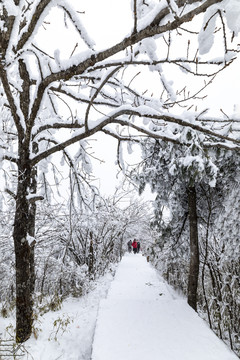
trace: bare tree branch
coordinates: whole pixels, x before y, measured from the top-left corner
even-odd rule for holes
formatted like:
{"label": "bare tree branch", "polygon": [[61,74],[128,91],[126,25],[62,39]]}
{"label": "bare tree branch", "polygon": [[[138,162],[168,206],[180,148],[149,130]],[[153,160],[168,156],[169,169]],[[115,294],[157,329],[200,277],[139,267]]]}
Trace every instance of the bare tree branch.
{"label": "bare tree branch", "polygon": [[25,30],[22,34],[21,38],[19,40],[16,48],[16,52],[17,52],[24,47],[24,46],[31,37],[37,24],[39,20],[39,19],[47,7],[52,1],[53,0],[40,0],[32,17],[29,24]]}
{"label": "bare tree branch", "polygon": [[108,81],[121,67],[122,66],[119,66],[111,71],[102,82],[99,87],[95,92],[91,99],[91,100],[88,105],[86,112],[85,119],[85,126],[87,132],[88,130],[88,120],[90,109],[94,101],[101,90]]}
{"label": "bare tree branch", "polygon": [[[212,147],[216,146],[226,148],[235,150],[240,151],[240,140],[235,139],[215,132],[201,126],[188,122],[176,117],[164,115],[153,115],[149,114],[132,109],[124,109],[116,112],[114,115],[110,116],[103,120],[91,129],[87,131],[80,131],[80,133],[65,141],[35,156],[31,160],[31,165],[33,166],[50,155],[62,150],[78,141],[89,137],[104,129],[105,126],[109,124],[119,124],[123,126],[131,128],[137,131],[140,135],[144,134],[157,139],[160,139],[178,144],[182,143],[178,139],[167,137],[158,133],[157,131],[151,131],[139,126],[132,123],[128,120],[119,119],[119,117],[123,115],[144,117],[150,119],[164,121],[177,124],[184,127],[188,127],[192,129],[215,138],[230,142],[230,145],[226,144],[216,143]],[[231,143],[238,145],[236,147],[232,146]],[[159,127],[162,124],[160,123],[155,125]]]}
{"label": "bare tree branch", "polygon": [[146,38],[147,38],[176,29],[183,24],[192,20],[195,16],[204,12],[212,5],[222,1],[223,0],[207,0],[201,5],[183,15],[172,22],[159,26],[159,22],[169,11],[168,7],[164,9],[164,15],[161,11],[150,24],[143,29],[134,34],[131,35],[119,43],[103,51],[93,53],[79,64],[71,66],[65,70],[61,70],[46,77],[39,86],[37,96],[32,108],[29,125],[32,126],[37,115],[44,92],[49,85],[55,81],[64,80],[68,80],[77,75],[81,75],[87,70],[96,64],[120,52]]}

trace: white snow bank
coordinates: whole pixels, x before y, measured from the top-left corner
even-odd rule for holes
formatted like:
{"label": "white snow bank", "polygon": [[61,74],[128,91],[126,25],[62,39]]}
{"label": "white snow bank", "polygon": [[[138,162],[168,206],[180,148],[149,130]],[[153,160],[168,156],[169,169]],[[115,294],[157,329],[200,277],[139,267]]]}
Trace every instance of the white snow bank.
{"label": "white snow bank", "polygon": [[94,339],[92,356],[92,360],[187,360],[234,360],[238,359],[216,335],[210,330],[205,322],[187,305],[186,301],[176,295],[151,266],[141,255],[130,254],[124,257],[118,268],[115,278],[111,285],[107,299],[101,301]]}
{"label": "white snow bank", "polygon": [[[108,274],[100,279],[96,282],[94,290],[81,298],[70,298],[63,302],[61,310],[47,313],[38,317],[38,320],[34,322],[34,326],[38,335],[36,340],[33,335],[23,346],[26,351],[25,355],[21,357],[21,360],[89,360],[91,356],[92,344],[99,304],[100,299],[105,298],[110,284],[113,278],[112,275]],[[10,331],[15,324],[15,320],[10,318],[6,319],[1,318],[0,325],[0,337],[9,339]],[[11,323],[13,326],[5,330]]]}

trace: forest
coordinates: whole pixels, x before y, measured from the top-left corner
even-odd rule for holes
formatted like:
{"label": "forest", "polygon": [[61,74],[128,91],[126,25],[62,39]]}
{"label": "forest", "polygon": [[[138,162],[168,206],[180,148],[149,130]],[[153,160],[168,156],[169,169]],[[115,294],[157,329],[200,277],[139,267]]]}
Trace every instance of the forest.
{"label": "forest", "polygon": [[[240,14],[240,5],[237,0],[125,0],[114,8],[108,0],[76,2],[72,0],[2,0],[0,6],[0,132],[0,224],[0,316],[6,318],[14,312],[16,318],[15,337],[17,343],[24,343],[35,331],[34,322],[38,314],[58,309],[68,296],[80,297],[91,291],[95,279],[101,277],[120,261],[127,249],[126,244],[129,239],[140,238],[143,253],[169,284],[186,297],[188,304],[208,323],[210,328],[240,357],[240,340],[240,251],[239,232],[240,204],[239,189],[240,111],[234,95],[225,91],[223,82],[229,77],[238,83]],[[121,182],[117,184],[115,192],[108,195],[102,193],[94,172],[95,163],[104,162],[97,153],[96,144],[115,156],[115,166],[109,170],[120,174]],[[149,187],[155,197],[151,202],[140,198]],[[220,102],[214,85],[220,79],[223,96]]]}

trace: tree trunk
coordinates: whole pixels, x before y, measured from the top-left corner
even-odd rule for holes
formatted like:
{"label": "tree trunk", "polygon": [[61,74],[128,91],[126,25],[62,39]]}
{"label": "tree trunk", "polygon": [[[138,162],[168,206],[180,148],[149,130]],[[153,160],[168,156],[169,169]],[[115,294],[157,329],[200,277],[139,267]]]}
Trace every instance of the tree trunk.
{"label": "tree trunk", "polygon": [[[31,296],[33,295],[35,287],[35,257],[34,259],[35,253],[35,245],[36,241],[34,240],[33,240],[30,245],[30,286]],[[35,238],[35,229],[36,211],[37,207],[36,202],[36,200],[32,200],[29,205],[28,229],[28,234],[33,238]],[[32,194],[36,194],[37,190],[37,168],[35,167],[31,169],[30,188],[30,193]]]}
{"label": "tree trunk", "polygon": [[188,200],[189,214],[190,236],[190,262],[188,282],[188,303],[196,312],[197,308],[197,291],[198,287],[199,265],[199,257],[198,234],[197,212],[196,207],[196,191],[194,186],[188,188]]}
{"label": "tree trunk", "polygon": [[18,186],[16,200],[16,209],[13,235],[15,251],[16,275],[16,341],[20,343],[25,341],[30,337],[32,329],[32,318],[33,308],[32,297],[33,277],[31,273],[32,271],[32,253],[31,246],[28,241],[29,221],[29,202],[27,197],[31,182],[31,173],[29,163],[29,161],[26,156],[22,156],[24,160],[19,159],[18,170]]}
{"label": "tree trunk", "polygon": [[208,318],[210,329],[212,329],[211,314],[209,307],[207,296],[205,289],[205,269],[207,264],[208,258],[208,241],[210,224],[211,214],[211,207],[210,202],[209,200],[209,205],[208,210],[209,208],[207,221],[206,236],[205,249],[204,260],[202,268],[202,287],[205,303],[206,308],[207,310]]}
{"label": "tree trunk", "polygon": [[90,276],[93,276],[94,272],[94,252],[93,245],[92,232],[90,232],[90,242],[89,246],[88,261],[88,271]]}

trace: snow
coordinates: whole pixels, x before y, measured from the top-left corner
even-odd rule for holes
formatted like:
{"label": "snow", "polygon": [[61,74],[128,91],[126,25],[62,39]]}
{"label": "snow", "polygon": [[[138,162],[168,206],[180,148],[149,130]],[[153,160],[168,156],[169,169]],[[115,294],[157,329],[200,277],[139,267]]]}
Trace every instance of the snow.
{"label": "snow", "polygon": [[224,7],[226,12],[227,23],[230,30],[231,29],[236,35],[239,33],[240,29],[240,5],[239,0],[225,0],[223,4]]}
{"label": "snow", "polygon": [[130,254],[125,256],[119,266],[114,280],[111,285],[107,298],[101,301],[94,339],[92,356],[92,360],[146,360],[150,359],[179,360],[198,360],[237,360],[236,355],[230,351],[222,341],[210,330],[205,322],[187,305],[186,300],[177,295],[164,281],[140,253],[136,255]]}
{"label": "snow", "polygon": [[79,33],[81,37],[87,46],[92,50],[95,44],[95,43],[89,36],[86,29],[85,28],[80,20],[79,16],[76,16],[76,14],[67,1],[63,1],[61,5],[61,1],[59,5],[59,6],[63,6],[63,8],[67,10],[68,15],[73,23],[75,27]]}
{"label": "snow", "polygon": [[[65,360],[89,360],[91,355],[91,350],[96,320],[98,312],[99,301],[105,297],[109,288],[110,283],[114,277],[110,273],[97,280],[94,286],[94,290],[90,292],[86,295],[80,298],[69,298],[63,302],[61,309],[56,311],[49,311],[35,320],[33,329],[37,339],[33,335],[24,345],[25,355],[20,358],[23,360],[54,360],[58,359]],[[1,318],[0,327],[0,337],[9,339],[10,332],[14,325],[14,318]]]}
{"label": "snow", "polygon": [[138,31],[142,30],[147,27],[164,8],[168,6],[167,2],[164,0],[165,1],[161,1],[158,5],[157,3],[154,8],[147,12],[142,18],[138,20],[137,29]]}
{"label": "snow", "polygon": [[226,17],[226,21],[229,29],[233,32],[236,37],[240,30],[240,4],[239,0],[225,0],[219,4],[218,3],[208,8],[205,14],[204,19],[203,26],[199,36],[199,53],[202,55],[208,53],[213,46],[214,40],[215,29],[217,17],[220,13]]}
{"label": "snow", "polygon": [[[25,355],[20,359],[47,360],[136,360],[193,360],[221,360],[238,360],[237,356],[229,350],[225,344],[215,336],[206,323],[187,305],[186,300],[176,293],[164,281],[142,255],[126,254],[117,268],[115,279],[110,273],[97,280],[92,291],[80,298],[69,298],[64,301],[60,310],[48,312],[38,316],[34,323],[34,331],[36,338],[32,336],[24,345]],[[8,338],[14,323],[14,318],[1,318],[0,327],[1,338]]]}
{"label": "snow", "polygon": [[3,4],[5,8],[6,8],[9,15],[10,17],[10,15],[15,16],[18,14],[18,9],[16,5],[15,5],[13,0],[3,0]]}
{"label": "snow", "polygon": [[199,35],[199,42],[200,48],[199,52],[201,56],[202,55],[208,53],[212,47],[214,43],[214,33],[216,25],[217,15],[217,13],[213,14],[212,15],[210,22],[209,19],[209,13],[205,14],[205,15],[203,24],[202,29]]}

